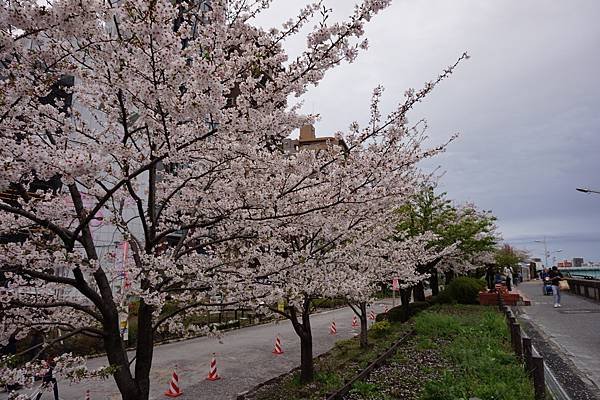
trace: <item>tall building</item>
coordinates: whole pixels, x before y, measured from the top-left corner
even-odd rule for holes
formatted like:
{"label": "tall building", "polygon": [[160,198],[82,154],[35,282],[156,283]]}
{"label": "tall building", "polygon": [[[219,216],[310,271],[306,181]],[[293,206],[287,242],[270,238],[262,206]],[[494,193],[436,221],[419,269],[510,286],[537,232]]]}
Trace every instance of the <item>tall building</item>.
{"label": "tall building", "polygon": [[325,149],[332,145],[340,147],[343,152],[347,152],[348,148],[343,139],[329,136],[330,137],[316,137],[314,125],[304,125],[300,130],[300,134],[298,139],[283,139],[283,149],[285,153],[293,154],[303,149],[317,150],[321,149]]}
{"label": "tall building", "polygon": [[558,268],[568,268],[573,267],[573,263],[571,261],[565,260],[563,261],[558,262]]}
{"label": "tall building", "polygon": [[572,263],[573,267],[582,267],[585,259],[577,257],[572,259]]}

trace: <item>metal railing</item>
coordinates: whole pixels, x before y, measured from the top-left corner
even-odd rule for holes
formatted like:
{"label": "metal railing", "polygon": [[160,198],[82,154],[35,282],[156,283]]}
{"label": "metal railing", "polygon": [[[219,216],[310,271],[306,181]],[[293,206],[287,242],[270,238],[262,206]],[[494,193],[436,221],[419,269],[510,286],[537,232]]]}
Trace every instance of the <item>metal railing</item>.
{"label": "metal railing", "polygon": [[546,400],[546,387],[544,363],[543,357],[533,348],[531,339],[523,332],[512,310],[504,303],[504,299],[498,293],[498,304],[501,311],[505,313],[507,325],[512,347],[518,359],[523,365],[525,370],[533,381],[535,400]]}
{"label": "metal railing", "polygon": [[569,285],[569,293],[585,297],[596,301],[600,301],[600,280],[596,279],[581,279],[570,277],[565,278]]}

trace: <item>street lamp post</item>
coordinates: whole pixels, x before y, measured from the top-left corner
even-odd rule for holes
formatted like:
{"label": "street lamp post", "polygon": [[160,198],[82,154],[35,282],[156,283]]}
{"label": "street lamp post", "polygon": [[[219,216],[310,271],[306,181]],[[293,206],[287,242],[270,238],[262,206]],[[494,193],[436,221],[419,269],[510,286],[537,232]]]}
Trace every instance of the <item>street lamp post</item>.
{"label": "street lamp post", "polygon": [[[559,253],[563,251],[564,250],[560,249],[555,251],[549,252],[549,254],[552,253]],[[555,264],[556,260],[556,256],[553,256],[553,265]]]}
{"label": "street lamp post", "polygon": [[594,190],[587,188],[576,188],[577,191],[585,193],[593,193],[600,194],[600,191],[596,190]]}
{"label": "street lamp post", "polygon": [[546,237],[545,235],[543,241],[541,240],[536,240],[533,242],[539,243],[543,243],[544,245],[545,264],[545,268],[548,268],[548,253],[547,246]]}
{"label": "street lamp post", "polygon": [[[545,266],[547,268],[549,267],[548,262],[548,258],[550,255],[551,254],[555,253],[559,253],[563,251],[562,249],[559,249],[555,251],[548,251],[546,237],[545,235],[543,240],[536,240],[533,242],[538,243],[543,243],[544,245]],[[554,257],[554,262],[556,258],[557,257]]]}

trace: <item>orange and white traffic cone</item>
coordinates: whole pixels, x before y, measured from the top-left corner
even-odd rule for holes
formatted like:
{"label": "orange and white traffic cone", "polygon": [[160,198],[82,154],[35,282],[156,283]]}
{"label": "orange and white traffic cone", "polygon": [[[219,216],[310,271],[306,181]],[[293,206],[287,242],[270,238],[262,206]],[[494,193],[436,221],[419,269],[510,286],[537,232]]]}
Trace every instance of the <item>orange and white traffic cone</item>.
{"label": "orange and white traffic cone", "polygon": [[277,335],[275,342],[274,348],[272,352],[273,354],[280,355],[285,353],[283,352],[280,339]]}
{"label": "orange and white traffic cone", "polygon": [[376,318],[375,314],[373,310],[371,310],[369,315],[369,319],[372,320],[376,320]]}
{"label": "orange and white traffic cone", "polygon": [[89,388],[87,391],[86,389],[85,400],[91,400]]}
{"label": "orange and white traffic cone", "polygon": [[336,325],[335,321],[332,321],[330,328],[330,335],[336,335],[337,333]]}
{"label": "orange and white traffic cone", "polygon": [[356,315],[354,315],[352,321],[352,328],[357,328],[359,326]]}
{"label": "orange and white traffic cone", "polygon": [[211,359],[210,366],[210,370],[208,376],[207,375],[207,380],[213,381],[221,379],[219,375],[218,376],[216,361],[215,355],[213,352],[213,358]]}
{"label": "orange and white traffic cone", "polygon": [[183,394],[183,392],[179,387],[178,380],[178,376],[176,372],[174,369],[171,380],[169,384],[169,388],[164,394],[169,397],[177,397]]}

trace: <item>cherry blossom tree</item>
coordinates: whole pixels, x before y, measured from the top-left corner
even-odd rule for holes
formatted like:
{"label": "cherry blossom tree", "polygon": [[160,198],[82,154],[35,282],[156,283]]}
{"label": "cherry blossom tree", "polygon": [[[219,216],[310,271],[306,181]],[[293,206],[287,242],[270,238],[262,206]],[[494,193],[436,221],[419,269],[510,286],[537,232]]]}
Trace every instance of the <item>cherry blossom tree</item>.
{"label": "cherry blossom tree", "polygon": [[[102,339],[116,384],[124,400],[148,399],[155,332],[163,328],[186,330],[181,317],[190,310],[226,304],[269,304],[281,298],[289,299],[286,312],[303,341],[302,366],[312,366],[309,310],[312,297],[341,293],[327,282],[335,276],[337,258],[356,265],[361,255],[358,237],[387,222],[386,216],[413,191],[419,175],[416,163],[444,148],[422,149],[423,131],[407,126],[406,113],[452,71],[456,63],[419,91],[409,90],[399,107],[384,119],[378,109],[382,89],[375,90],[369,125],[362,129],[355,123],[344,136],[348,150],[304,151],[294,156],[282,152],[282,139],[313,118],[300,115],[287,99],[300,96],[339,63],[353,61],[361,49],[365,49],[364,24],[389,4],[390,0],[363,0],[345,22],[329,23],[330,11],[318,3],[307,6],[279,29],[263,30],[252,25],[253,20],[270,2],[214,1],[125,0],[120,2],[57,0],[45,5],[35,0],[8,1],[0,3],[0,193],[0,270],[7,288],[0,293],[0,337],[9,337],[15,329],[21,339],[33,329],[62,333],[43,345],[45,350],[66,337],[86,335]],[[133,369],[120,328],[120,315],[131,298],[139,299],[138,330]],[[283,44],[316,19],[318,25],[306,36],[306,48],[296,59],[289,60]],[[102,374],[79,369],[74,375],[82,377]],[[121,256],[110,249],[116,241],[123,244]],[[113,283],[125,275],[127,279],[119,289]],[[3,376],[17,376],[12,369],[2,369]],[[64,359],[65,371],[77,361]]]}
{"label": "cherry blossom tree", "polygon": [[[0,202],[0,267],[7,287],[1,297],[2,337],[8,337],[15,328],[21,338],[32,329],[60,329],[64,334],[47,344],[78,334],[101,338],[123,399],[148,399],[154,334],[164,323],[175,326],[182,313],[194,308],[211,306],[211,299],[226,292],[231,302],[244,302],[244,269],[232,273],[241,279],[229,280],[228,267],[250,253],[236,243],[272,235],[280,220],[309,215],[337,203],[322,204],[302,178],[280,190],[270,190],[272,172],[278,177],[287,168],[298,171],[302,158],[291,160],[279,151],[282,139],[308,120],[286,103],[291,96],[301,96],[309,86],[318,83],[327,71],[344,61],[351,62],[367,44],[362,38],[364,24],[389,4],[389,0],[364,0],[346,22],[328,23],[329,11],[317,3],[308,6],[278,29],[265,30],[254,27],[252,21],[270,2],[214,1],[209,8],[204,2],[155,0],[91,1],[59,0],[44,4],[35,0],[9,1],[0,4],[0,161],[0,189],[10,200]],[[119,313],[130,297],[139,298],[138,334],[133,371],[119,327]],[[103,250],[100,237],[108,231],[129,247],[132,260],[122,267],[132,283],[127,290],[115,290],[114,254]],[[316,18],[320,21],[308,35],[305,52],[289,61],[282,45]],[[162,312],[166,301],[179,306],[166,314]],[[101,233],[94,228],[101,218]]]}
{"label": "cherry blossom tree", "polygon": [[[397,221],[392,217],[394,208],[414,195],[424,177],[418,168],[418,162],[443,150],[446,144],[430,149],[422,148],[425,137],[421,124],[412,127],[407,124],[406,113],[455,68],[455,63],[434,81],[429,83],[421,91],[407,91],[405,100],[396,110],[384,118],[378,110],[383,88],[376,88],[372,97],[370,122],[364,129],[353,123],[348,134],[342,135],[348,148],[343,151],[333,145],[322,151],[307,150],[290,157],[283,174],[273,171],[268,175],[272,177],[271,186],[281,188],[274,206],[269,210],[261,209],[258,217],[250,217],[254,221],[270,220],[279,212],[278,226],[259,236],[255,249],[247,248],[246,271],[243,266],[236,268],[236,275],[250,287],[249,291],[262,298],[267,305],[284,301],[286,305],[283,310],[271,306],[272,311],[290,320],[301,342],[301,382],[309,382],[313,376],[312,337],[310,322],[311,304],[314,299],[324,297],[343,297],[358,303],[363,329],[363,344],[366,345],[366,302],[373,292],[374,283],[396,274],[410,281],[415,281],[414,262],[426,253],[420,238],[400,243],[391,240]],[[291,191],[296,192],[295,202],[290,209],[289,203],[278,204],[281,197]],[[304,170],[304,174],[294,173],[293,165]],[[311,213],[302,212],[311,204]],[[265,236],[270,240],[265,246]],[[237,247],[242,249],[249,243]]]}
{"label": "cherry blossom tree", "polygon": [[[360,322],[360,344],[362,348],[368,348],[368,304],[373,302],[373,295],[381,289],[381,282],[390,282],[395,279],[402,283],[402,287],[411,287],[427,277],[416,270],[418,264],[437,256],[425,247],[432,238],[429,234],[418,237],[406,238],[406,240],[393,240],[393,230],[386,229],[385,236],[377,236],[371,232],[356,243],[362,257],[344,260],[340,263],[347,271],[346,283],[341,291]],[[393,217],[386,222],[393,225]],[[380,227],[376,227],[380,232]]]}

